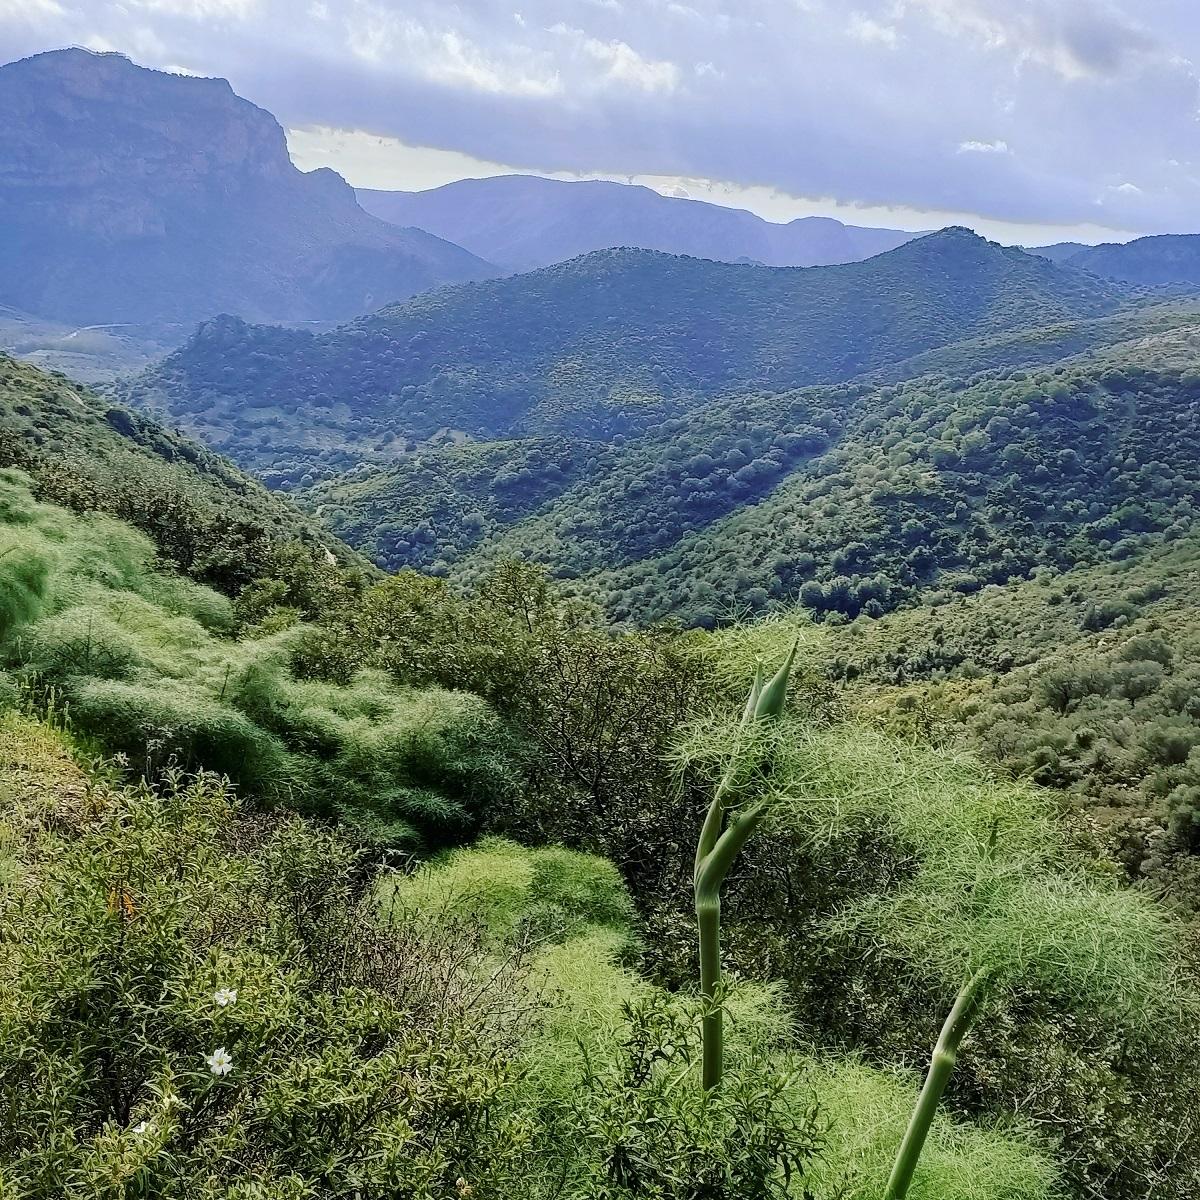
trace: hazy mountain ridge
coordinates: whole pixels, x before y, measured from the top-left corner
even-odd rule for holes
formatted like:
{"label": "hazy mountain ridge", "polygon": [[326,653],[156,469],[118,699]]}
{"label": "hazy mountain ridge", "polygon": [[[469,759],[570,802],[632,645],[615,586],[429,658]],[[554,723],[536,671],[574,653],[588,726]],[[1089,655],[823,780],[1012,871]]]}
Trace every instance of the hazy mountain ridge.
{"label": "hazy mountain ridge", "polygon": [[1125,243],[1107,243],[1081,248],[1064,259],[1067,264],[1105,277],[1148,286],[1185,285],[1200,288],[1200,234],[1164,234],[1138,238]]}
{"label": "hazy mountain ridge", "polygon": [[192,322],[226,311],[257,319],[291,321],[344,319],[430,287],[496,274],[490,264],[423,231],[399,229],[362,211],[345,181],[333,171],[300,172],[289,159],[283,130],[270,114],[235,95],[227,81],[149,71],[120,56],[74,49],[49,52],[0,67],[0,303],[70,324]]}
{"label": "hazy mountain ridge", "polygon": [[489,261],[520,271],[546,266],[603,248],[631,247],[729,262],[751,261],[774,266],[814,266],[857,261],[892,249],[921,234],[882,228],[848,226],[832,218],[808,217],[785,223],[770,222],[748,211],[688,198],[665,196],[647,187],[604,181],[562,181],[533,176],[512,175],[456,181],[436,188],[414,192],[357,189],[363,208],[385,220],[425,229],[458,244]]}

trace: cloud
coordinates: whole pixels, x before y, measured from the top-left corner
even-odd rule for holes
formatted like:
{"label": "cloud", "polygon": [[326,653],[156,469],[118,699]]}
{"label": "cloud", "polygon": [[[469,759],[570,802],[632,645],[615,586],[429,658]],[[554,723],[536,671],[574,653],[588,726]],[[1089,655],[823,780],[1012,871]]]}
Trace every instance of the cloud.
{"label": "cloud", "polygon": [[627,43],[617,39],[606,41],[590,36],[581,30],[559,23],[551,27],[551,32],[561,35],[574,44],[582,53],[604,67],[604,79],[634,87],[647,92],[673,92],[679,84],[680,70],[675,63],[664,60],[652,60],[644,57]]}
{"label": "cloud", "polygon": [[885,222],[896,212],[914,229],[973,214],[983,223],[1072,227],[1102,220],[1115,229],[1150,232],[1195,228],[1200,205],[1200,153],[1195,152],[1200,83],[1187,57],[1200,44],[1200,7],[1192,0],[759,0],[405,0],[0,0],[0,44],[10,58],[71,43],[119,48],[150,67],[176,66],[229,79],[236,92],[269,110],[288,128],[360,132],[366,140],[326,141],[327,152],[375,179],[367,164],[379,137],[526,171],[681,181],[693,195],[748,197],[762,210],[868,213]]}
{"label": "cloud", "polygon": [[606,65],[608,78],[627,83],[647,91],[673,91],[679,83],[679,69],[673,62],[648,60],[623,41],[614,39],[606,43],[589,37],[583,41],[583,50],[599,62]]}
{"label": "cloud", "polygon": [[990,49],[1003,49],[1048,68],[1071,80],[1089,77],[1110,77],[1162,50],[1153,38],[1116,9],[1090,0],[910,0],[915,10],[923,10],[941,30],[951,34],[971,37]]}
{"label": "cloud", "polygon": [[247,20],[256,10],[260,0],[127,0],[131,8],[144,10],[150,12],[178,16],[199,21],[207,21],[229,19]]}
{"label": "cloud", "polygon": [[959,153],[1005,154],[1009,154],[1010,150],[1007,142],[997,139],[991,141],[969,140],[960,142],[958,148]]}
{"label": "cloud", "polygon": [[55,0],[0,0],[0,22],[25,23],[35,27],[37,21],[52,17],[65,16],[65,9]]}
{"label": "cloud", "polygon": [[447,85],[463,87],[486,94],[537,97],[555,96],[563,90],[557,71],[546,69],[528,54],[510,55],[506,58],[490,55],[464,35],[452,28],[435,29],[413,19],[397,17],[379,5],[359,4],[355,16],[346,23],[347,44],[353,53],[367,62],[381,65],[399,58],[428,80]]}
{"label": "cloud", "polygon": [[893,26],[884,24],[859,12],[852,13],[847,28],[851,36],[861,42],[880,44],[893,49],[898,45],[900,38],[898,30]]}

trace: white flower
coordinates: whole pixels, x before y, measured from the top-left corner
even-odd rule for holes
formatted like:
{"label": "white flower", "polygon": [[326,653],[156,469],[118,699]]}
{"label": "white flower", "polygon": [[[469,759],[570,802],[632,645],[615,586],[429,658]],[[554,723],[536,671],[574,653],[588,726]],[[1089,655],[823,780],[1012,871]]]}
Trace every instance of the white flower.
{"label": "white flower", "polygon": [[181,1104],[179,1096],[172,1091],[167,1091],[162,1094],[162,1099],[163,1106],[169,1108]]}
{"label": "white flower", "polygon": [[132,1129],[132,1133],[139,1135],[144,1134],[152,1128],[146,1120],[142,1120]]}
{"label": "white flower", "polygon": [[237,989],[221,988],[214,993],[213,999],[218,1006],[223,1008],[236,1003],[238,995]]}
{"label": "white flower", "polygon": [[233,1059],[224,1046],[215,1049],[210,1055],[206,1056],[206,1061],[212,1074],[216,1076],[225,1076],[233,1070]]}

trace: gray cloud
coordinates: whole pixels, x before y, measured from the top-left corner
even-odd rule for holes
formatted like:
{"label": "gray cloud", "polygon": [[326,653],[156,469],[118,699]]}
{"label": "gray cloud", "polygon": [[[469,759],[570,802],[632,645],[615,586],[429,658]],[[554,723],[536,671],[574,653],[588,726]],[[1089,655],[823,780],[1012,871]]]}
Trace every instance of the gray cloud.
{"label": "gray cloud", "polygon": [[0,57],[9,58],[68,42],[120,48],[141,62],[227,76],[240,93],[274,111],[285,125],[359,129],[531,169],[674,175],[723,180],[849,203],[958,211],[1022,223],[1096,223],[1145,231],[1193,227],[1200,196],[1197,77],[1189,60],[1200,35],[1200,15],[1190,0],[1122,0],[1122,5],[1060,0],[698,0],[413,0],[0,0]]}

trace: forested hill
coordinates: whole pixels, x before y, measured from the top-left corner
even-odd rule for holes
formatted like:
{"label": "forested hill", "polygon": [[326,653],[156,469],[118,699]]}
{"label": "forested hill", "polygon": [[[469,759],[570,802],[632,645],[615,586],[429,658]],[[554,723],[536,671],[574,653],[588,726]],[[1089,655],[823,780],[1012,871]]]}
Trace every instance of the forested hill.
{"label": "forested hill", "polygon": [[181,349],[135,381],[124,394],[137,404],[159,408],[245,465],[278,469],[282,462],[351,462],[447,427],[474,436],[551,433],[607,438],[636,431],[722,392],[747,388],[777,391],[808,384],[844,380],[953,341],[1114,311],[1128,298],[1123,286],[1064,268],[951,227],[864,262],[808,269],[726,264],[635,250],[602,251],[527,275],[448,288],[416,298],[325,334],[256,326],[225,318],[209,322]]}
{"label": "forested hill", "polygon": [[29,475],[40,498],[79,512],[103,512],[127,521],[151,537],[164,564],[231,594],[260,578],[281,573],[283,559],[306,561],[319,571],[333,562],[365,567],[354,553],[287,501],[208,449],[139,412],[116,405],[58,374],[45,373],[0,353],[0,468],[17,467]]}
{"label": "forested hill", "polygon": [[1093,246],[1081,247],[1061,261],[1104,277],[1148,285],[1200,285],[1200,234],[1169,234],[1139,238],[1126,243],[1109,243]]}
{"label": "forested hill", "polygon": [[[921,597],[969,592],[1037,570],[1127,557],[1186,528],[1200,500],[1200,384],[1194,368],[1196,316],[1187,324],[1040,370],[1008,369],[962,378],[927,376],[898,385],[855,383],[723,398],[618,445],[554,437],[449,446],[412,454],[394,467],[359,470],[317,485],[307,499],[328,525],[383,565],[471,575],[479,563],[512,555],[530,557],[604,599],[615,616],[643,621],[669,616],[708,625],[733,612],[762,612],[801,600],[821,613],[874,615]],[[1171,309],[1171,318],[1186,323],[1185,310]]]}

